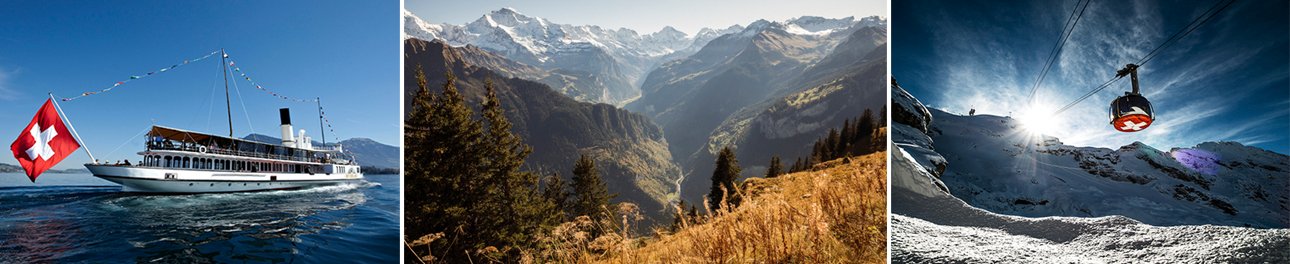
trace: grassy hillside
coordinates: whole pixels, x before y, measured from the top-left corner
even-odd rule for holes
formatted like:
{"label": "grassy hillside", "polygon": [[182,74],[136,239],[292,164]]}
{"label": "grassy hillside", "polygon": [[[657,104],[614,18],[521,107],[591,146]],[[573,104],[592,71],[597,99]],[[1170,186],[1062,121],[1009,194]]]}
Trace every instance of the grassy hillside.
{"label": "grassy hillside", "polygon": [[599,256],[592,256],[604,263],[881,263],[885,261],[886,241],[886,182],[885,151],[859,157],[839,159],[819,164],[813,170],[789,174],[774,178],[751,178],[743,182],[744,202],[731,212],[724,212],[715,217],[701,217],[697,223],[684,223],[682,228],[674,234],[662,234],[657,237],[620,243]]}

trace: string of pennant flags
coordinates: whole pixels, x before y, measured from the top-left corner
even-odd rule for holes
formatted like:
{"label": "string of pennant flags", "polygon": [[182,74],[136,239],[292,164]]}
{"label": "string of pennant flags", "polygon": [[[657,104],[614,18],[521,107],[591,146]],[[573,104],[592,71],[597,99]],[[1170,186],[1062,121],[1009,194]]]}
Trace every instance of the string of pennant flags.
{"label": "string of pennant flags", "polygon": [[[316,98],[308,98],[304,99],[287,96],[266,88],[259,84],[237,65],[235,61],[226,52],[224,55],[228,61],[228,65],[238,76],[252,84],[255,88],[275,97],[283,100],[304,103],[317,103],[320,101]],[[330,120],[326,116],[321,106],[319,106],[320,115],[324,121],[328,131],[335,135],[335,131],[332,127]],[[338,137],[332,137],[338,141]]]}
{"label": "string of pennant flags", "polygon": [[241,70],[240,67],[236,66],[236,62],[226,53],[224,55],[228,60],[228,66],[242,78],[250,83],[257,89],[265,92],[272,96],[276,97],[283,100],[306,103],[310,103],[317,102],[317,99],[303,99],[291,97],[281,94],[265,88],[250,77],[246,72]]}
{"label": "string of pennant flags", "polygon": [[73,97],[63,98],[60,101],[69,101],[92,95],[111,91],[116,88],[132,81],[149,77],[176,69],[176,68],[200,61],[220,53],[221,52],[217,50],[209,53],[203,56],[198,57],[194,59],[184,60],[182,63],[176,64],[140,75],[133,75],[124,80],[113,83],[112,85],[106,88],[92,91],[87,91]]}
{"label": "string of pennant flags", "polygon": [[329,118],[326,117],[325,113],[320,105],[320,115],[324,121],[326,128],[333,136],[333,142],[335,142],[339,143],[340,140],[335,131]]}
{"label": "string of pennant flags", "polygon": [[[132,81],[142,79],[173,70],[179,67],[191,64],[211,57],[217,54],[221,54],[221,50],[217,50],[193,59],[185,60],[178,64],[176,64],[140,75],[133,75],[124,80],[116,82],[106,88],[98,90],[84,92],[73,97],[61,98],[61,101],[70,101],[89,96],[111,91],[116,88]],[[316,98],[301,99],[301,98],[290,97],[266,88],[257,82],[237,65],[227,52],[223,52],[222,57],[227,60],[227,66],[241,78],[252,84],[255,88],[264,92],[276,98],[288,101],[304,103],[319,103],[320,101]],[[336,135],[331,120],[327,118],[320,104],[319,107],[319,112],[328,131]],[[339,137],[333,136],[338,142]]]}

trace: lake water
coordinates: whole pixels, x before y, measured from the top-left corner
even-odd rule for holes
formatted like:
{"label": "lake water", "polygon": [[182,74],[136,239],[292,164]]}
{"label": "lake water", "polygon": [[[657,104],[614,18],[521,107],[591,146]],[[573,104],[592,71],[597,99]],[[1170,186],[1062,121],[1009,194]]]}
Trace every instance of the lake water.
{"label": "lake water", "polygon": [[0,263],[59,262],[133,262],[204,263],[217,262],[390,263],[399,261],[399,177],[395,175],[366,175],[367,183],[296,190],[243,193],[179,195],[152,195],[123,193],[120,186],[85,174],[44,174],[33,185],[23,173],[0,173]]}

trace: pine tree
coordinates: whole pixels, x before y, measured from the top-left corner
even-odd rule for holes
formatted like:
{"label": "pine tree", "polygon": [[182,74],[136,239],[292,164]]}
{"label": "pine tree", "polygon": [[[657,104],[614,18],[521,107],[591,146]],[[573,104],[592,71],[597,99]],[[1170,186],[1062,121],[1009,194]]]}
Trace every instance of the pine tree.
{"label": "pine tree", "polygon": [[836,129],[830,129],[828,134],[826,140],[823,145],[825,150],[822,156],[821,162],[830,160],[838,158],[840,156],[838,147],[841,143],[840,135]]}
{"label": "pine tree", "polygon": [[825,150],[823,146],[823,141],[822,139],[815,142],[811,156],[808,158],[804,164],[806,168],[808,168],[824,160]]}
{"label": "pine tree", "polygon": [[801,157],[798,157],[792,168],[790,172],[799,172],[805,170],[805,166]]}
{"label": "pine tree", "polygon": [[712,186],[708,197],[711,210],[716,211],[721,208],[723,197],[728,205],[738,206],[740,199],[737,194],[737,190],[734,183],[741,173],[741,169],[733,151],[728,147],[724,147],[720,152],[716,162],[716,166],[712,178]]}
{"label": "pine tree", "polygon": [[[476,162],[486,167],[484,176],[477,178],[475,183],[484,185],[485,193],[479,210],[472,212],[478,217],[481,213],[489,218],[476,221],[486,228],[481,231],[488,236],[486,241],[497,241],[500,245],[521,248],[534,243],[533,235],[558,223],[558,214],[552,213],[556,205],[540,196],[538,174],[519,170],[531,150],[519,137],[510,131],[511,125],[507,119],[501,106],[492,81],[485,81],[486,97],[482,105],[483,117],[488,126],[482,148],[486,158]],[[509,259],[519,258],[518,249],[510,252],[501,252]],[[500,212],[488,212],[488,210],[503,210]]]}
{"label": "pine tree", "polygon": [[871,142],[872,136],[877,128],[873,114],[873,112],[869,109],[865,109],[859,120],[857,131],[863,137],[857,137],[858,141],[863,140],[862,146],[856,150],[854,154],[859,155],[873,152]]}
{"label": "pine tree", "polygon": [[554,213],[560,216],[560,221],[564,221],[567,217],[564,212],[568,210],[567,208],[570,198],[570,193],[564,183],[558,172],[547,177],[542,196],[553,204],[555,207]]}
{"label": "pine tree", "polygon": [[850,119],[844,119],[843,129],[840,131],[839,138],[836,148],[837,156],[846,156],[850,154],[856,134],[851,124]]}
{"label": "pine tree", "polygon": [[602,219],[605,211],[609,204],[609,200],[616,196],[609,193],[606,185],[602,180],[594,159],[586,155],[582,155],[575,163],[573,174],[571,202],[570,209],[571,217],[586,215],[596,219]]}
{"label": "pine tree", "polygon": [[[442,95],[431,95],[424,72],[418,66],[416,76],[418,80],[418,93],[405,126],[405,143],[414,147],[408,148],[405,157],[407,169],[405,173],[407,197],[407,231],[411,238],[441,232],[448,236],[457,237],[465,241],[481,241],[485,239],[468,232],[454,232],[455,228],[475,216],[468,213],[476,207],[476,198],[484,194],[481,189],[468,185],[472,177],[483,173],[483,169],[473,163],[484,158],[478,148],[484,132],[481,124],[471,118],[472,112],[455,86],[456,78],[451,72],[445,73]],[[466,250],[465,244],[454,245],[436,244],[436,252],[455,252],[442,259],[465,259],[464,255],[454,253]],[[462,230],[478,230],[479,226],[462,226]]]}
{"label": "pine tree", "polygon": [[877,123],[879,127],[887,127],[887,120],[886,109],[885,107],[880,109],[879,113],[876,118],[878,118]]}
{"label": "pine tree", "polygon": [[430,95],[425,77],[418,66],[418,93],[405,127],[405,143],[409,145],[406,155],[407,229],[410,238],[441,232],[454,243],[431,243],[431,252],[446,252],[439,259],[451,262],[479,258],[470,256],[479,248],[495,246],[504,250],[490,258],[515,260],[520,256],[517,248],[527,248],[536,240],[532,236],[555,225],[559,219],[556,205],[541,193],[537,174],[518,170],[531,149],[512,133],[491,82],[486,82],[487,96],[483,105],[483,120],[473,120],[473,113],[456,87],[456,77],[446,72],[442,95]]}
{"label": "pine tree", "polygon": [[772,156],[765,178],[773,178],[778,176],[783,173],[782,168],[781,161],[778,155],[774,155],[776,156]]}

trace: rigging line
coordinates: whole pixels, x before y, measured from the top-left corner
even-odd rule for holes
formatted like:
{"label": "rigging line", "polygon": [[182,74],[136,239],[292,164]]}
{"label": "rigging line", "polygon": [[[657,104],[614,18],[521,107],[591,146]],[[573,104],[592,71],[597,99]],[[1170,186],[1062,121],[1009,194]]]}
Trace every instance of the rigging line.
{"label": "rigging line", "polygon": [[[1232,0],[1225,4],[1221,1],[1217,3],[1212,7],[1203,13],[1182,29],[1176,33],[1160,45],[1155,48],[1136,63],[1139,66],[1149,61],[1159,54],[1158,52],[1180,39],[1190,34],[1190,33],[1204,24],[1236,1]],[[1085,94],[1057,111],[1052,114],[1057,115],[1070,108],[1109,86],[1113,82],[1122,78],[1122,76],[1114,77],[1110,80]]]}
{"label": "rigging line", "polygon": [[[210,131],[211,124],[210,123],[213,112],[214,99],[218,90],[220,74],[216,74],[207,100],[208,104],[208,113],[206,121],[206,125],[203,131]],[[222,69],[222,65],[216,63],[217,70]]]}
{"label": "rigging line", "polygon": [[[1068,17],[1068,19],[1064,24],[1063,31],[1059,36],[1059,40],[1050,51],[1047,61],[1043,67],[1039,76],[1033,86],[1031,92],[1028,97],[1028,102],[1032,104],[1038,88],[1049,71],[1056,58],[1064,47],[1064,45],[1072,34],[1075,27],[1078,23],[1091,0],[1086,1],[1079,0],[1072,9],[1071,13]],[[1080,8],[1080,3],[1084,3],[1084,8]]]}
{"label": "rigging line", "polygon": [[249,112],[245,104],[245,98],[241,95],[239,86],[237,85],[237,81],[232,82],[239,99],[239,102],[242,107],[243,112],[247,122],[249,130],[254,134],[258,134],[258,132],[254,129],[249,116]]}
{"label": "rigging line", "polygon": [[137,134],[136,134],[126,141],[123,142],[107,154],[106,156],[111,156],[114,154],[125,145],[128,143],[132,142],[134,139],[139,137],[139,136],[151,131],[151,127],[148,128],[139,133]]}
{"label": "rigging line", "polygon": [[[1169,39],[1152,51],[1136,64],[1140,66],[1154,58],[1162,50],[1185,37],[1198,28],[1202,26],[1228,7],[1236,1],[1232,0],[1221,6],[1218,6],[1224,2],[1220,1],[1200,16],[1195,19],[1185,27]],[[1217,8],[1217,11],[1209,13]],[[1205,19],[1201,20],[1202,16]]]}

